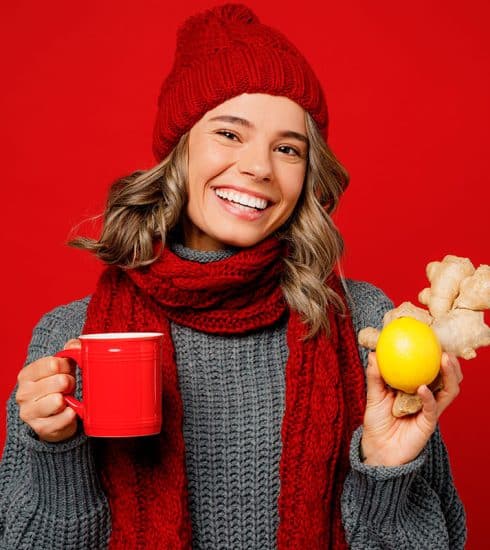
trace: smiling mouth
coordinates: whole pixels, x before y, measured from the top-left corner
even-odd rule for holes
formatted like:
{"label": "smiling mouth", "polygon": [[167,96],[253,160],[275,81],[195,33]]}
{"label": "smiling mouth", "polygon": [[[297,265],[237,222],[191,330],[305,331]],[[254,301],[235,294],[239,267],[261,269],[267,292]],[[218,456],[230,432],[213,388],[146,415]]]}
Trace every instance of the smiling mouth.
{"label": "smiling mouth", "polygon": [[253,196],[240,192],[233,190],[216,189],[215,187],[214,191],[216,195],[220,198],[229,202],[243,207],[260,211],[264,210],[268,207],[270,203],[265,199]]}

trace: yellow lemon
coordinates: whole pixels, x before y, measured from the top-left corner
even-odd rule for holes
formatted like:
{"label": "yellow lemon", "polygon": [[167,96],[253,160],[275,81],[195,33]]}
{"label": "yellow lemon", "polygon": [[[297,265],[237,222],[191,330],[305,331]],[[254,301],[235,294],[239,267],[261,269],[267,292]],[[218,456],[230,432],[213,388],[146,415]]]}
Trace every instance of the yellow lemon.
{"label": "yellow lemon", "polygon": [[415,393],[418,387],[423,384],[430,384],[436,377],[440,369],[442,350],[439,342],[434,332],[428,325],[410,317],[402,317],[394,320],[385,326],[381,332],[376,348],[376,355],[381,375],[387,384],[394,388],[409,393]]}

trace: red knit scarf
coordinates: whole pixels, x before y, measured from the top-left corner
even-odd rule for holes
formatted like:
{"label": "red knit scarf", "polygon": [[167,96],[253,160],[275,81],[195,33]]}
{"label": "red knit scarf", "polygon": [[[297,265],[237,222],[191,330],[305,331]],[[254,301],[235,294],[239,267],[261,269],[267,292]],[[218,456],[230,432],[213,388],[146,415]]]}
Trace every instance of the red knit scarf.
{"label": "red knit scarf", "polygon": [[[163,426],[160,436],[117,440],[97,440],[102,483],[110,504],[112,519],[111,549],[189,549],[193,543],[189,513],[183,432],[183,406],[179,388],[169,321],[214,334],[238,334],[271,326],[288,310],[279,285],[280,274],[283,268],[281,245],[272,237],[252,248],[241,250],[229,258],[202,264],[181,258],[165,247],[160,259],[149,267],[131,270],[109,267],[102,275],[89,305],[84,332],[121,331],[159,331],[164,333]],[[352,432],[361,422],[365,403],[364,376],[350,317],[335,313],[332,309],[329,313],[331,336],[327,338],[323,333],[305,341],[306,328],[295,311],[290,311],[287,330],[289,356],[286,367],[285,409],[282,426],[282,452],[280,463],[279,525],[277,537],[279,550],[346,548],[340,509],[340,497],[348,466],[348,450]],[[338,278],[332,275],[327,283],[343,296]]]}

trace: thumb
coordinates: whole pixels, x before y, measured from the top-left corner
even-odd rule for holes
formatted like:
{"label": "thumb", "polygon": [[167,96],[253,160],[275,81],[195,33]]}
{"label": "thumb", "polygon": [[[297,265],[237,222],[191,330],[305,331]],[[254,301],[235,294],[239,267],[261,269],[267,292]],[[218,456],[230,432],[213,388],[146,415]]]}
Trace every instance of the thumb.
{"label": "thumb", "polygon": [[[80,349],[81,347],[81,341],[78,339],[69,339],[65,344],[63,349],[65,350],[70,349]],[[74,361],[70,359],[66,359],[70,367],[70,372],[74,377],[76,372],[75,365],[75,361]]]}
{"label": "thumb", "polygon": [[79,339],[71,339],[67,341],[64,346],[63,349],[77,349],[81,348],[81,340]]}
{"label": "thumb", "polygon": [[433,394],[427,386],[428,385],[421,385],[417,391],[417,395],[421,398],[422,404],[422,410],[419,416],[427,433],[431,434],[435,427],[438,419],[437,404],[436,400]]}
{"label": "thumb", "polygon": [[381,376],[378,365],[375,352],[370,352],[368,356],[368,366],[366,370],[367,388],[367,403],[372,404],[380,402],[386,395],[387,391],[385,383]]}

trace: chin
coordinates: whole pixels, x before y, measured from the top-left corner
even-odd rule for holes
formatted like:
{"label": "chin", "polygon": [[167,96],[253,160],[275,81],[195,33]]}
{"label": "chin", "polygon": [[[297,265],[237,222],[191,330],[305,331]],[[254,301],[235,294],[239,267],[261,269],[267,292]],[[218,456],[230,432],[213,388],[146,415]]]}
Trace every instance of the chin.
{"label": "chin", "polygon": [[219,239],[226,247],[230,247],[245,248],[252,247],[260,242],[270,235],[252,235],[248,236],[235,234],[235,235],[224,236]]}

